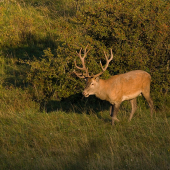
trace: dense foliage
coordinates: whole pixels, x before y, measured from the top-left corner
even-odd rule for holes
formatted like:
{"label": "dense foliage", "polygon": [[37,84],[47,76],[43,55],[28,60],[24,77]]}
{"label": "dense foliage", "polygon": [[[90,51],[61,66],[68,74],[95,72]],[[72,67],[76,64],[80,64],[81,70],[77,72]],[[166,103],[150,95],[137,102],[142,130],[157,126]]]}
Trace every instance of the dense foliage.
{"label": "dense foliage", "polygon": [[[1,2],[0,19],[0,29],[1,35],[0,40],[1,58],[6,60],[2,65],[5,72],[3,82],[9,81],[9,68],[10,68],[15,80],[10,82],[20,86],[22,85],[16,83],[19,79],[16,73],[20,75],[20,79],[30,87],[33,98],[42,103],[49,101],[55,95],[58,99],[65,98],[80,92],[83,88],[83,81],[78,79],[72,73],[74,69],[74,60],[76,59],[78,64],[82,65],[76,53],[81,47],[85,48],[88,43],[91,49],[87,58],[86,65],[93,74],[100,72],[99,60],[105,65],[105,60],[103,52],[105,49],[109,56],[110,48],[113,48],[114,58],[110,64],[108,69],[102,76],[102,78],[107,78],[111,75],[122,73],[132,70],[141,69],[146,71],[152,75],[152,95],[155,101],[158,101],[155,105],[159,105],[159,95],[168,93],[170,81],[169,63],[170,57],[170,6],[169,1],[157,0],[131,1],[127,0],[115,1],[72,1],[66,0],[59,3],[61,1],[38,1],[34,0],[30,1],[19,1],[9,1]],[[25,61],[29,66],[24,67],[18,60]],[[13,63],[15,68],[10,65]],[[12,58],[13,62],[9,62]]]}
{"label": "dense foliage", "polygon": [[170,14],[169,16],[170,8],[169,3],[159,0],[154,1],[149,1],[144,2],[134,1],[111,1],[108,3],[102,3],[98,4],[93,8],[86,8],[79,16],[79,21],[84,25],[85,33],[83,33],[87,36],[87,40],[97,49],[97,53],[102,57],[102,50],[105,49],[112,48],[114,52],[115,57],[109,71],[112,74],[117,73],[123,73],[130,70],[139,69],[145,70],[151,74],[153,82],[153,90],[158,93],[164,89],[168,89],[168,85],[170,84],[169,69],[170,51],[169,47],[170,41]]}
{"label": "dense foliage", "polygon": [[[150,73],[152,77],[152,91],[155,94],[167,92],[170,82],[169,62],[170,58],[170,28],[169,30],[170,23],[170,7],[169,2],[160,0],[152,1],[141,2],[143,1],[111,1],[107,3],[102,3],[98,4],[93,8],[87,8],[81,13],[79,17],[79,21],[83,24],[87,38],[87,39],[94,47],[98,49],[97,53],[102,57],[102,49],[112,48],[114,52],[115,57],[112,64],[111,63],[109,72],[113,75],[116,73],[123,73],[130,70],[139,69],[144,70]],[[154,95],[155,99],[157,96]]]}

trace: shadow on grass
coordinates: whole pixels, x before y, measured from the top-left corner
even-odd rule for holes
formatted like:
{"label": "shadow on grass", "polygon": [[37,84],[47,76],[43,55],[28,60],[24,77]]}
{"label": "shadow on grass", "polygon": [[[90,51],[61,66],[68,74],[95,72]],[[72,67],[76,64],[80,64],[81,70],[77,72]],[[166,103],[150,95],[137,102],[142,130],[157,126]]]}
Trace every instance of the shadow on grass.
{"label": "shadow on grass", "polygon": [[[86,98],[81,94],[83,93],[78,93],[67,98],[63,99],[60,101],[53,101],[55,100],[50,101],[47,105],[47,113],[49,113],[55,111],[62,111],[69,114],[72,113],[82,114],[86,114],[91,115],[89,114],[94,114],[100,119],[107,123],[111,123],[111,117],[109,116],[110,104],[109,102],[105,101],[99,99],[94,96],[90,96],[87,98]],[[119,111],[118,116],[123,115],[123,119],[128,120],[131,110],[131,105],[129,101],[123,101],[121,105]],[[139,99],[138,97],[137,104],[138,108],[144,108],[149,109],[148,103],[145,101],[144,97],[140,97]],[[108,115],[107,116],[103,114],[103,112],[107,112]],[[136,110],[135,115],[139,113]]]}
{"label": "shadow on grass", "polygon": [[96,159],[97,156],[95,155],[99,155],[102,149],[101,150],[101,145],[103,145],[104,146],[106,141],[101,139],[102,138],[96,138],[94,139],[90,139],[88,144],[84,146],[79,146],[80,148],[79,153],[77,153],[76,157],[75,155],[76,161],[71,162],[67,165],[66,165],[64,169],[67,170],[73,170],[77,169],[82,170],[88,169],[87,167],[89,166],[89,162],[93,161],[90,159]]}
{"label": "shadow on grass", "polygon": [[48,36],[40,38],[33,34],[29,32],[30,33],[25,32],[22,38],[20,43],[17,47],[13,46],[5,46],[2,52],[5,57],[5,73],[3,77],[3,86],[11,86],[11,85],[15,87],[23,87],[27,86],[26,79],[28,70],[29,72],[30,67],[27,65],[20,62],[20,60],[22,61],[28,60],[32,61],[35,58],[39,60],[41,60],[42,55],[44,54],[43,50],[45,50],[48,48],[50,48],[53,54],[56,55],[56,49],[63,44],[59,41],[56,41],[57,38],[58,40],[58,36]]}
{"label": "shadow on grass", "polygon": [[95,113],[95,114],[101,111],[109,110],[110,104],[109,102],[105,101],[103,101],[99,99],[94,96],[89,96],[91,97],[86,98],[80,93],[73,95],[67,98],[65,98],[60,101],[55,100],[51,100],[47,105],[47,111],[48,113],[59,110],[63,111],[67,113],[74,112],[80,114],[84,113],[87,114]]}

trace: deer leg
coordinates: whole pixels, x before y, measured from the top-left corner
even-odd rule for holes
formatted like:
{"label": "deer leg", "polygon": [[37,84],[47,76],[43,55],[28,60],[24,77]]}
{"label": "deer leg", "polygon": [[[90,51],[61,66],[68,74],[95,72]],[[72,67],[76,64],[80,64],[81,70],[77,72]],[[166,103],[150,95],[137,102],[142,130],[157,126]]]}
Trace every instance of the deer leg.
{"label": "deer leg", "polygon": [[150,93],[143,93],[143,95],[147,101],[150,107],[151,117],[153,116],[154,107],[153,102],[150,96]]}
{"label": "deer leg", "polygon": [[145,98],[147,101],[150,107],[151,116],[152,118],[153,114],[154,108],[152,99],[150,97],[148,98],[145,97]]}
{"label": "deer leg", "polygon": [[[113,126],[115,121],[120,121],[117,119],[117,115],[120,105],[121,104],[115,104],[114,106],[114,110],[112,114],[111,113],[112,120],[112,124]],[[113,105],[112,104],[112,106],[113,106]]]}
{"label": "deer leg", "polygon": [[130,122],[137,108],[137,103],[136,98],[133,99],[130,100],[130,101],[132,108],[131,113],[129,119]]}
{"label": "deer leg", "polygon": [[114,107],[111,103],[110,110],[110,115],[112,118]]}

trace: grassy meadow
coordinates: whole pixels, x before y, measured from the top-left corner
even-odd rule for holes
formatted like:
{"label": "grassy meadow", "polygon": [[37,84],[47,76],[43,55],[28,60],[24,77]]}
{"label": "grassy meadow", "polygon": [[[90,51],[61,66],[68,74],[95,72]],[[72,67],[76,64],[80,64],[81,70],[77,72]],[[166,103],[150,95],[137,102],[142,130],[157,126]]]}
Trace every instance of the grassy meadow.
{"label": "grassy meadow", "polygon": [[[69,103],[60,102],[56,104],[59,110],[47,112],[39,112],[37,105],[32,101],[30,99],[28,95],[20,90],[7,89],[3,94],[1,90],[1,96],[0,101],[1,105],[0,118],[0,142],[1,146],[0,155],[0,169],[45,169],[70,169],[68,170],[75,169],[129,169],[168,170],[170,167],[170,110],[168,107],[156,112],[151,120],[150,115],[150,111],[143,101],[139,97],[138,102],[138,109],[131,122],[128,122],[128,119],[130,111],[130,102],[124,102],[121,107],[118,117],[121,121],[113,127],[111,125],[111,119],[107,108],[99,102],[95,107],[98,107],[100,111],[94,111],[95,109],[89,108],[88,103],[84,104],[80,103],[76,105],[72,105]],[[70,110],[64,109],[69,107]],[[82,102],[89,102],[84,100]]]}
{"label": "grassy meadow", "polygon": [[[19,63],[20,59],[28,59],[38,58],[43,55],[43,50],[49,47],[56,54],[55,48],[60,50],[59,45],[64,45],[73,34],[75,43],[80,34],[77,30],[71,29],[75,22],[76,12],[79,12],[82,6],[89,5],[93,6],[97,1],[84,0],[80,1],[68,0],[58,0],[54,1],[24,0],[9,0],[5,1],[0,1],[0,170],[134,170],[170,170],[170,102],[169,91],[165,94],[155,94],[151,90],[155,105],[155,110],[153,118],[151,118],[149,108],[143,97],[138,97],[138,108],[131,122],[127,122],[131,109],[129,101],[122,103],[118,116],[120,122],[116,123],[114,127],[111,126],[111,118],[109,115],[109,104],[103,101],[97,100],[92,95],[88,98],[79,97],[77,101],[75,96],[64,98],[60,100],[54,95],[47,105],[47,109],[40,113],[39,104],[32,96],[29,92],[28,85],[26,79],[26,72],[28,68]],[[71,25],[67,25],[69,20]],[[83,86],[79,91],[83,91]]]}

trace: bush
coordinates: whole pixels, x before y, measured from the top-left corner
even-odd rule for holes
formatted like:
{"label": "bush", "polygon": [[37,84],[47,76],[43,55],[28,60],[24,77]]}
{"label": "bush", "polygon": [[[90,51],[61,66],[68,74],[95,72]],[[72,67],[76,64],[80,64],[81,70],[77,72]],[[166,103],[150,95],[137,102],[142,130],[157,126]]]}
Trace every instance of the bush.
{"label": "bush", "polygon": [[[95,1],[76,1],[66,0],[59,4],[60,1],[44,1],[40,2],[36,0],[26,1],[9,1],[2,2],[0,13],[0,32],[2,36],[0,38],[0,47],[2,50],[1,54],[6,60],[7,56],[13,57],[17,67],[21,67],[16,60],[21,59],[27,59],[26,63],[29,65],[28,80],[31,93],[36,101],[40,102],[43,107],[56,93],[57,99],[66,98],[83,90],[84,82],[72,74],[74,68],[74,60],[76,59],[78,65],[81,65],[81,61],[76,54],[80,49],[88,44],[91,49],[86,60],[86,65],[91,73],[95,74],[101,71],[99,60],[104,66],[105,60],[103,50],[110,54],[110,48],[113,49],[114,58],[111,62],[106,72],[101,77],[105,79],[113,75],[126,72],[132,70],[139,69],[144,70],[150,73],[152,77],[152,95],[158,106],[161,100],[158,96],[168,93],[170,81],[169,63],[170,37],[170,16],[169,14],[170,6],[168,1],[158,0],[145,0],[141,2],[136,0],[132,2],[128,0],[114,1],[109,0]],[[65,11],[65,15],[61,11]],[[44,56],[42,54],[44,49]]]}
{"label": "bush", "polygon": [[137,69],[141,69],[146,71],[150,73],[152,77],[152,91],[155,97],[157,97],[159,93],[163,93],[168,91],[170,80],[169,62],[170,42],[170,14],[170,5],[168,1],[156,0],[134,1],[123,0],[121,1],[110,1],[98,3],[95,7],[87,6],[78,16],[78,23],[82,25],[83,34],[86,39],[96,50],[94,55],[96,60],[99,61],[99,59],[103,54],[103,50],[106,49],[112,48],[114,53],[114,58],[108,69],[111,75]]}
{"label": "bush", "polygon": [[44,54],[42,58],[36,59],[35,57],[33,61],[28,60],[28,61],[23,62],[22,60],[21,62],[26,64],[30,67],[30,71],[28,72],[27,73],[27,80],[29,84],[29,88],[30,92],[32,95],[33,99],[39,103],[40,103],[40,109],[41,111],[45,109],[46,109],[46,105],[48,102],[53,96],[55,93],[55,99],[59,100],[60,99],[64,97],[67,97],[75,93],[75,91],[76,87],[71,78],[68,66],[68,62],[67,58],[63,58],[58,55],[55,58],[54,56],[49,48],[46,50],[44,50]]}

